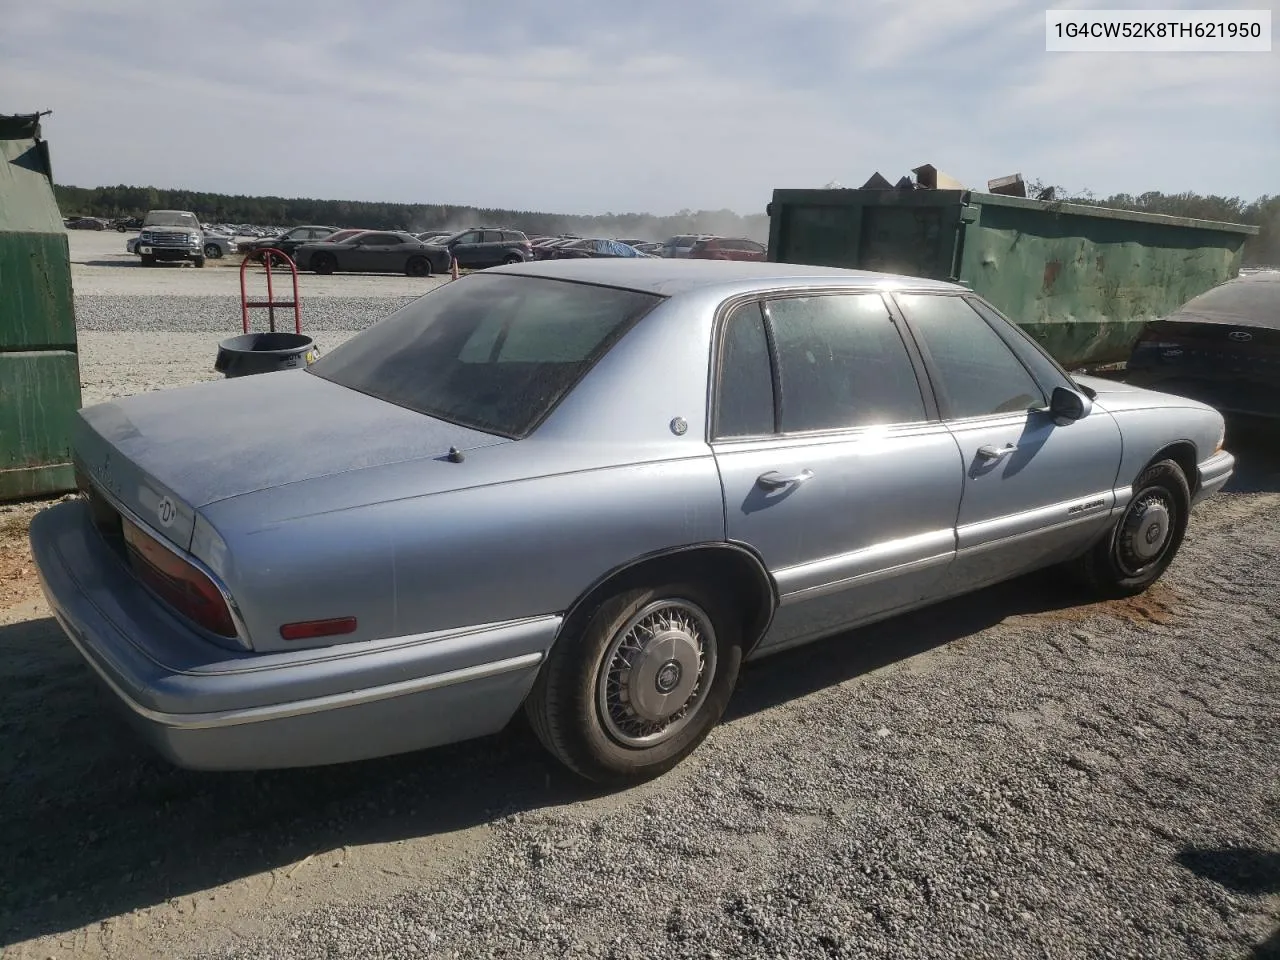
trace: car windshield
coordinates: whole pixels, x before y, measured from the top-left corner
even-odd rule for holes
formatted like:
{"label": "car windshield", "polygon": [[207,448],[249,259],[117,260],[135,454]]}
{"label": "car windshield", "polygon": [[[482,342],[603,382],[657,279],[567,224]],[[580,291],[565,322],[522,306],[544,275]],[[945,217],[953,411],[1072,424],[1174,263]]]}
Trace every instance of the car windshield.
{"label": "car windshield", "polygon": [[199,230],[199,222],[193,214],[173,211],[152,211],[146,215],[143,226],[152,226],[186,227]]}
{"label": "car windshield", "polygon": [[527,436],[631,325],[662,299],[642,292],[533,277],[476,274],[445,284],[363,331],[307,368],[308,372],[354,390],[439,419],[512,438]]}

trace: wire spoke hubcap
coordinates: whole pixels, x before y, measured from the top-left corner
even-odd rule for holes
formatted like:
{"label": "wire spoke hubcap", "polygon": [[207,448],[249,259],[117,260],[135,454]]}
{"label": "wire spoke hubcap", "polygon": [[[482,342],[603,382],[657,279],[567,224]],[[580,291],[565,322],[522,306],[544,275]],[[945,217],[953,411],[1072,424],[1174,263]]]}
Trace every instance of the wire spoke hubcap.
{"label": "wire spoke hubcap", "polygon": [[1115,551],[1116,560],[1127,575],[1135,576],[1162,557],[1169,545],[1173,528],[1174,514],[1172,504],[1160,490],[1149,490],[1143,492],[1130,506],[1118,528]]}
{"label": "wire spoke hubcap", "polygon": [[627,746],[650,747],[673,737],[691,721],[705,697],[715,673],[716,658],[714,632],[707,614],[691,602],[680,600],[659,600],[643,608],[617,632],[603,658],[597,680],[598,707],[603,725],[612,738]]}

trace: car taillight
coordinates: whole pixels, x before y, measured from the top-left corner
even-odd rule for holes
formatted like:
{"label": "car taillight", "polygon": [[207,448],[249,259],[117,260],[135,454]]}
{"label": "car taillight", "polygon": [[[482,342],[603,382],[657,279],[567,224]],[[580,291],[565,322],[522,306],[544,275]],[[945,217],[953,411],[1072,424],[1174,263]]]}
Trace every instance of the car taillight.
{"label": "car taillight", "polygon": [[216,585],[201,571],[161,544],[128,519],[121,517],[121,526],[131,568],[139,579],[176,610],[209,632],[223,637],[237,638],[237,631],[226,600]]}

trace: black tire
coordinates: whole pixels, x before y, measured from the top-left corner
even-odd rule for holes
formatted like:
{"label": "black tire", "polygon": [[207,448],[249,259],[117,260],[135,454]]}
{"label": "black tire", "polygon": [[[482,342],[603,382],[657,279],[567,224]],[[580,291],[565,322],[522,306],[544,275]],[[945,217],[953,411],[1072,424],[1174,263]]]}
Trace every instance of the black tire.
{"label": "black tire", "polygon": [[1103,597],[1118,598],[1136,595],[1144,591],[1160,577],[1172,562],[1184,538],[1189,516],[1191,497],[1188,481],[1182,470],[1173,460],[1163,460],[1148,465],[1133,483],[1133,496],[1121,517],[1089,551],[1072,564],[1072,571],[1087,588]]}
{"label": "black tire", "polygon": [[122,224],[116,226],[117,232],[122,233],[126,233],[126,227]]}
{"label": "black tire", "polygon": [[[669,583],[622,591],[606,599],[557,639],[525,704],[532,728],[547,750],[577,775],[601,784],[620,785],[644,781],[663,774],[689,755],[720,720],[735,687],[742,659],[742,620],[721,593],[693,583]],[[661,617],[666,610],[699,625],[700,642],[696,648],[683,641],[680,654],[653,648],[654,639],[632,652],[626,674],[609,671],[605,661],[618,665],[626,652],[618,647],[636,618]],[[670,695],[681,704],[672,717],[657,724],[666,728],[650,734],[636,734],[637,739],[658,738],[652,745],[624,742],[625,731],[645,730],[645,722],[629,705],[640,700],[611,693],[610,677],[628,676],[650,696],[665,701],[663,685],[670,681]],[[711,666],[711,680],[704,687],[696,671]],[[671,635],[691,638],[692,632],[674,631]],[[691,673],[682,664],[699,664]]]}
{"label": "black tire", "polygon": [[153,255],[140,255],[141,266],[145,267],[154,266],[156,262],[156,257]]}
{"label": "black tire", "polygon": [[524,258],[516,254],[509,254],[502,260],[503,264],[508,265],[520,263],[524,263]]}
{"label": "black tire", "polygon": [[193,259],[194,266],[197,268],[204,268],[206,261],[204,256],[198,256]]}
{"label": "black tire", "polygon": [[324,253],[314,254],[311,260],[311,269],[318,274],[325,275],[330,275],[334,273],[337,265],[336,260],[332,254]]}
{"label": "black tire", "polygon": [[431,274],[431,266],[428,258],[421,256],[414,256],[409,259],[406,265],[405,271],[406,275],[414,277],[429,277]]}
{"label": "black tire", "polygon": [[220,259],[223,255],[222,248],[217,244],[213,243],[209,243],[204,246],[204,254],[207,259]]}

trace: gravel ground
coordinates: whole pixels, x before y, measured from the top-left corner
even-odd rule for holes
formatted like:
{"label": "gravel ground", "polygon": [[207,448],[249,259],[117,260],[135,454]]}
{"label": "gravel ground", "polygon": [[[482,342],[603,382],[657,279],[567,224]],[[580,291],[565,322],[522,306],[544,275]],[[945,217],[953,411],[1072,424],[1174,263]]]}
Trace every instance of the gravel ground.
{"label": "gravel ground", "polygon": [[[1229,442],[1242,461],[1229,491],[1199,508],[1178,561],[1158,586],[1134,601],[1092,605],[1044,573],[748,666],[727,720],[679,770],[642,788],[604,795],[586,789],[544,757],[522,722],[488,740],[344,767],[238,775],[201,775],[171,768],[136,741],[29,589],[22,532],[32,507],[9,508],[0,521],[0,578],[18,570],[0,616],[0,851],[0,940],[5,958],[92,957],[290,958],[373,957],[1280,957],[1280,454],[1273,431],[1232,427]],[[208,377],[227,298],[133,293],[110,300],[81,296],[86,400]],[[312,300],[322,350],[394,305],[395,297],[349,297],[341,307]]]}

